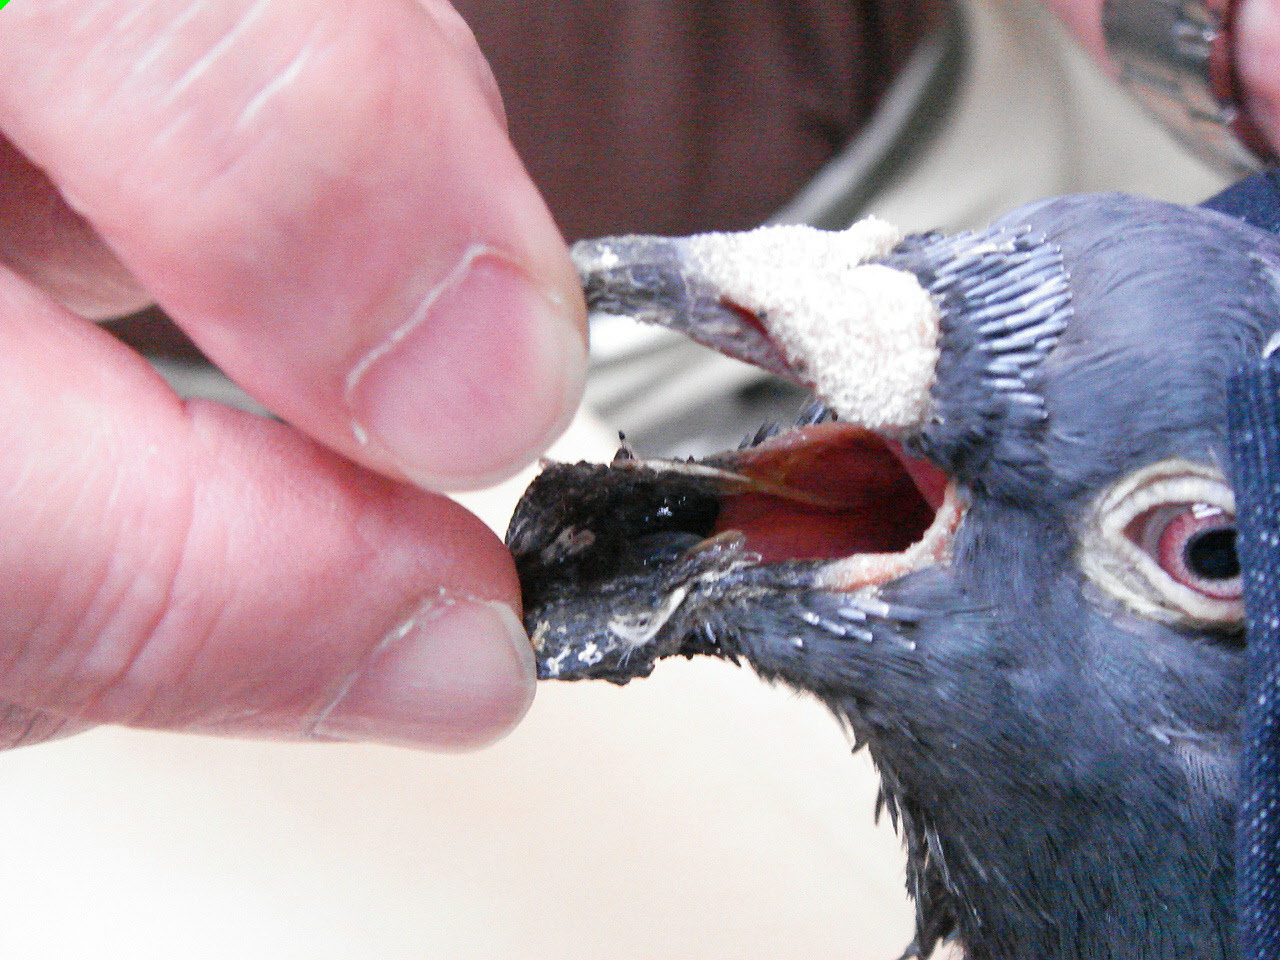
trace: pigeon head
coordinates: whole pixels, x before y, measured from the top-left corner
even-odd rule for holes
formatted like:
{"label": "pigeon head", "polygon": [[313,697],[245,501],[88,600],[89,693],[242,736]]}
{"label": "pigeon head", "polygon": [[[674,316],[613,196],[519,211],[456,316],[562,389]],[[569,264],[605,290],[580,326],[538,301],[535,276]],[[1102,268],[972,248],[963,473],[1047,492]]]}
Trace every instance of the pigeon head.
{"label": "pigeon head", "polygon": [[971,957],[1235,957],[1232,856],[1244,639],[1230,477],[1226,475],[1225,379],[1236,364],[1263,349],[1280,321],[1280,244],[1222,215],[1113,194],[1050,200],[1014,212],[982,232],[900,238],[881,223],[864,223],[841,235],[788,227],[684,239],[613,238],[574,249],[591,307],[668,325],[722,351],[812,386],[828,407],[787,432],[763,432],[741,449],[698,461],[648,461],[624,450],[612,464],[549,465],[527,490],[507,534],[525,587],[526,617],[543,678],[632,680],[669,655],[710,655],[748,664],[764,678],[815,695],[870,752],[882,777],[882,803],[905,837],[920,956],[950,938]]}

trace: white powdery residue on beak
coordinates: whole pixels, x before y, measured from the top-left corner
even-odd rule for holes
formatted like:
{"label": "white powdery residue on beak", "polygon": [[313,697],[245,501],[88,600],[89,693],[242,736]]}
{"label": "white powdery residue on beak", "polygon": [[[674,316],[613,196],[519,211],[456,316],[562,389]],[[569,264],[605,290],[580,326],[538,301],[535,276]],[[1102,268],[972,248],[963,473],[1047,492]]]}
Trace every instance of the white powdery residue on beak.
{"label": "white powdery residue on beak", "polygon": [[720,290],[726,299],[753,312],[793,365],[843,420],[875,430],[894,432],[919,426],[927,416],[938,351],[939,313],[928,293],[911,274],[865,261],[887,254],[902,237],[896,227],[870,216],[843,231],[825,231],[802,225],[764,227],[744,233],[699,235],[687,240],[691,271]]}

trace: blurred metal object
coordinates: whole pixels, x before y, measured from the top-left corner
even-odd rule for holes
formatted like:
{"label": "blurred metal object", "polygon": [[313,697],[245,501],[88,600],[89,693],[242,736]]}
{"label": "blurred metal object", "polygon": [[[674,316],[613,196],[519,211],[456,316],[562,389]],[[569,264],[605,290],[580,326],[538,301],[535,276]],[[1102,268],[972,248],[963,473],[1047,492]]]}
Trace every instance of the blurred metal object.
{"label": "blurred metal object", "polygon": [[1240,177],[1252,173],[1277,160],[1275,153],[1243,107],[1234,62],[1234,16],[1239,0],[1104,0],[1103,29],[1109,52],[1121,68],[1121,80],[1139,101],[1196,155]]}

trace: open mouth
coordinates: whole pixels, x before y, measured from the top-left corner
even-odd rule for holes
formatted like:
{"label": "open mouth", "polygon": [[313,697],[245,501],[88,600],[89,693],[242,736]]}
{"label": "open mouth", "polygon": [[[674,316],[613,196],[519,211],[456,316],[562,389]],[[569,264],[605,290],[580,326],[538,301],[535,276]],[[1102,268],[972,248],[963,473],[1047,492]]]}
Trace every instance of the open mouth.
{"label": "open mouth", "polygon": [[955,488],[944,472],[929,461],[907,455],[901,444],[863,428],[836,421],[794,427],[736,451],[700,461],[641,460],[633,463],[659,476],[695,478],[716,489],[714,519],[707,530],[705,515],[686,533],[702,537],[688,549],[705,550],[706,541],[732,545],[755,563],[814,562],[814,586],[839,592],[875,588],[925,565],[943,562],[949,555],[952,536],[962,514]]}
{"label": "open mouth", "polygon": [[937,466],[907,454],[895,437],[909,435],[927,414],[937,347],[937,314],[933,302],[911,275],[866,261],[887,252],[896,240],[876,223],[865,236],[775,232],[731,236],[732,250],[721,250],[721,234],[689,239],[622,238],[581,245],[574,251],[592,310],[627,315],[680,330],[694,340],[814,388],[837,418],[808,423],[700,461],[638,459],[625,451],[609,466],[552,464],[531,484],[507,532],[525,593],[526,619],[544,678],[602,677],[620,682],[648,673],[656,659],[673,654],[726,653],[722,638],[735,617],[766,592],[859,594],[872,604],[878,587],[947,557],[961,513],[953,485]]}
{"label": "open mouth", "polygon": [[935,562],[945,553],[957,513],[947,476],[929,461],[908,456],[899,444],[855,425],[833,422],[795,428],[724,458],[729,475],[743,478],[727,486],[715,526],[715,533],[739,532],[745,548],[766,563],[797,560],[828,561],[821,572],[824,585],[846,590],[871,585],[908,572],[926,558]]}
{"label": "open mouth", "polygon": [[799,426],[742,449],[698,461],[636,459],[625,452],[611,464],[552,464],[535,480],[519,506],[508,534],[525,594],[526,619],[543,679],[605,678],[619,683],[649,673],[658,658],[679,654],[733,655],[721,643],[724,622],[746,612],[762,594],[823,592],[853,596],[855,603],[874,604],[879,588],[918,569],[946,561],[962,511],[953,485],[936,465],[906,455],[899,444],[853,424],[828,422]]}

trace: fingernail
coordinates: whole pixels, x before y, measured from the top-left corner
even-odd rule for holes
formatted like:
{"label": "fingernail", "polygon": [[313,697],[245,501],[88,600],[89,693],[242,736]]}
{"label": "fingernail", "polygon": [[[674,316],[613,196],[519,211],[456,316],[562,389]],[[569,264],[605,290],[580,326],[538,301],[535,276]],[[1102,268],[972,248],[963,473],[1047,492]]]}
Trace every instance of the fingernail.
{"label": "fingernail", "polygon": [[348,397],[357,431],[382,448],[407,478],[430,489],[477,488],[507,477],[533,460],[567,427],[582,391],[586,366],[585,339],[568,311],[537,288],[519,268],[488,248],[475,248],[428,298],[421,312],[357,365],[349,379]]}
{"label": "fingernail", "polygon": [[311,730],[317,739],[372,742],[401,746],[453,749],[475,748],[495,741],[518,723],[532,703],[536,675],[532,647],[515,613],[506,604],[469,601],[432,602],[389,635],[357,674],[342,689]]}

